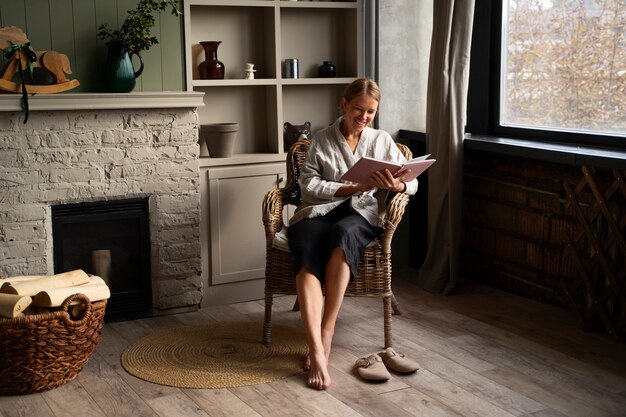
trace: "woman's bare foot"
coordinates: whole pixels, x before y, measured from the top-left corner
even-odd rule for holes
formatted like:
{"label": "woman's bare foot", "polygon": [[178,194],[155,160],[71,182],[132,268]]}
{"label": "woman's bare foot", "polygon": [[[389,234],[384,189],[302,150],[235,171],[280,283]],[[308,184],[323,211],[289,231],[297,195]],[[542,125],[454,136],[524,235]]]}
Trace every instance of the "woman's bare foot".
{"label": "woman's bare foot", "polygon": [[[327,338],[327,343],[323,343],[324,349],[324,354],[326,358],[326,364],[327,362],[328,364],[330,355],[331,349],[332,338],[328,339]],[[306,371],[310,371],[311,367],[311,356],[312,355],[308,354],[305,359],[303,365],[303,370]]]}
{"label": "woman's bare foot", "polygon": [[331,379],[328,370],[328,362],[323,351],[319,353],[309,355],[310,361],[310,371],[307,385],[312,388],[320,390],[326,390],[331,384]]}

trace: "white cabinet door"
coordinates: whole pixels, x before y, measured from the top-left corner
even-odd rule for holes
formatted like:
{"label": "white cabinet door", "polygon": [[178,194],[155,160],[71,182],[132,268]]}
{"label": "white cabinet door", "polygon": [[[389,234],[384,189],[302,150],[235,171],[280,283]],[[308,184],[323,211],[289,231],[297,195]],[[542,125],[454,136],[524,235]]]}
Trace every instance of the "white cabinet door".
{"label": "white cabinet door", "polygon": [[212,168],[207,171],[209,187],[210,269],[209,286],[265,278],[265,235],[262,223],[262,201],[264,196],[270,189],[282,185],[285,168],[284,163]]}

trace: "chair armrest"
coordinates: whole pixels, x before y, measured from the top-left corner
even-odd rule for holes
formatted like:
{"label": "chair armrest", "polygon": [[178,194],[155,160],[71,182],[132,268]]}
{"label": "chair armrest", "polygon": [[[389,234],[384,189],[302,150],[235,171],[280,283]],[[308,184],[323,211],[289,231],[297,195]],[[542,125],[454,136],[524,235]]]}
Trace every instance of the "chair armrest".
{"label": "chair armrest", "polygon": [[379,240],[382,252],[387,254],[391,254],[391,245],[394,233],[404,214],[407,205],[409,201],[409,195],[405,193],[396,193],[391,199],[388,204],[384,222],[385,224],[383,233]]}
{"label": "chair armrest", "polygon": [[265,231],[267,244],[270,245],[276,233],[280,232],[284,225],[283,220],[283,209],[285,204],[283,200],[283,189],[275,188],[265,194],[262,204],[262,219]]}

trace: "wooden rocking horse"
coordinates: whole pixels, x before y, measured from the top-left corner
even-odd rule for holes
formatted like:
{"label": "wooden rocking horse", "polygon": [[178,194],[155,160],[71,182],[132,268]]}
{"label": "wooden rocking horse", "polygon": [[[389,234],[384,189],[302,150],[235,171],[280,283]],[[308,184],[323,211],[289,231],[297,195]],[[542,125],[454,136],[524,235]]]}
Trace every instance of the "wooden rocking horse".
{"label": "wooden rocking horse", "polygon": [[[32,84],[32,77],[24,77],[24,86],[28,93],[56,93],[68,90],[76,87],[80,84],[78,80],[70,80],[65,76],[72,73],[68,57],[64,54],[54,51],[33,51],[30,47],[29,41],[25,34],[20,28],[12,26],[0,28],[0,48],[8,60],[0,79],[0,90],[16,93],[22,92],[22,78],[15,76],[31,67],[40,67],[50,74],[53,80],[53,84]],[[18,78],[17,83],[13,78]]]}

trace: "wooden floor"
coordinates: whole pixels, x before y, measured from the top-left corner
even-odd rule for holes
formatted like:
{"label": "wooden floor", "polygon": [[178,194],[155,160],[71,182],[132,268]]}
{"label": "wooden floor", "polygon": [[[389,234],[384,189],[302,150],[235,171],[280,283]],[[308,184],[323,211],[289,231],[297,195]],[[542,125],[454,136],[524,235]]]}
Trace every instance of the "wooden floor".
{"label": "wooden floor", "polygon": [[[305,373],[275,383],[228,389],[205,390],[172,388],[145,382],[127,374],[120,365],[120,354],[130,343],[155,330],[185,324],[201,324],[210,321],[262,321],[263,303],[259,301],[203,309],[199,312],[106,324],[101,341],[88,364],[75,381],[41,394],[0,397],[0,416],[133,416],[367,416],[534,416],[538,417],[579,416],[583,417],[626,416],[626,345],[613,342],[601,333],[585,333],[577,328],[569,312],[524,299],[467,281],[454,295],[446,297],[427,293],[397,278],[393,288],[405,314],[394,318],[394,347],[421,364],[421,370],[409,376],[395,375],[386,383],[370,383],[360,380],[352,370],[355,359],[381,350],[382,339],[381,300],[346,298],[340,317],[331,361],[333,384],[326,393],[305,388]],[[274,316],[276,323],[299,325],[299,314],[289,311],[294,297],[281,297],[275,301]]]}

